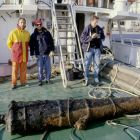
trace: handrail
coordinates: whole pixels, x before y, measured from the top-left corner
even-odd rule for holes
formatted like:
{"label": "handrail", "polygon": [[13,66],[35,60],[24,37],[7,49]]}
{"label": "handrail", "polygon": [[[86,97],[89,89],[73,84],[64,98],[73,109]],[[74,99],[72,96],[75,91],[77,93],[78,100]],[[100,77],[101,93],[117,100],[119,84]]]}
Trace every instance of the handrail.
{"label": "handrail", "polygon": [[63,56],[61,43],[59,38],[60,38],[58,31],[58,27],[57,23],[56,14],[54,13],[56,13],[55,9],[55,5],[53,1],[52,6],[52,11],[51,9],[52,15],[52,19],[55,21],[53,22],[55,25],[55,27],[57,35],[57,47],[59,44],[60,56],[61,56],[60,59],[60,67],[62,67],[62,73],[64,77],[62,78],[63,82],[63,85],[66,89],[67,85],[67,80],[66,73],[65,69]]}
{"label": "handrail", "polygon": [[35,0],[36,5],[37,4],[40,4],[41,3],[46,5],[50,7],[52,6],[53,0],[48,0],[50,1],[45,2],[42,0]]}
{"label": "handrail", "polygon": [[5,0],[3,0],[3,4],[11,4],[9,5],[13,4],[12,5],[22,4],[23,2],[23,0],[22,0],[20,4],[18,0],[17,2],[16,0],[12,2],[9,0],[8,2]]}
{"label": "handrail", "polygon": [[136,43],[133,41],[136,41],[140,43],[140,40],[138,39],[126,38],[124,38],[124,43],[125,41],[125,40],[129,40],[130,41],[132,46],[136,46],[134,44]]}
{"label": "handrail", "polygon": [[[124,41],[124,44],[126,44],[126,42],[125,41],[129,40],[131,44],[131,46],[135,46],[135,42],[137,42],[140,43],[140,39],[133,39],[133,38],[123,38]],[[116,42],[115,38],[112,39],[112,41]],[[136,41],[134,42],[134,41]]]}
{"label": "handrail", "polygon": [[84,59],[81,45],[79,37],[76,23],[74,18],[74,14],[72,5],[70,5],[71,15],[72,16],[72,20],[74,27],[77,39],[77,41],[80,53],[83,66],[83,71],[85,72]]}
{"label": "handrail", "polygon": [[[130,13],[137,13],[138,14],[139,7],[138,6],[140,3],[139,1],[136,1],[134,2],[130,5],[128,6],[128,10]],[[135,11],[136,12],[134,12],[134,11]]]}

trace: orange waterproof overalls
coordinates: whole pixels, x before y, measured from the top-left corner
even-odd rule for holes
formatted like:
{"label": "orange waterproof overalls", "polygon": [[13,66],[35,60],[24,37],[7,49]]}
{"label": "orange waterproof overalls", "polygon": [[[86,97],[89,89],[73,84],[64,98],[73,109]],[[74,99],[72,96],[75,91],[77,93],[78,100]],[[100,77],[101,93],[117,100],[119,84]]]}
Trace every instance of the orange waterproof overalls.
{"label": "orange waterproof overalls", "polygon": [[9,35],[7,42],[8,47],[11,49],[12,59],[12,85],[16,85],[17,84],[18,72],[20,69],[20,83],[22,84],[26,84],[26,77],[27,69],[28,55],[28,51],[30,35],[28,31],[19,29],[20,28],[15,28],[17,29],[12,30]]}

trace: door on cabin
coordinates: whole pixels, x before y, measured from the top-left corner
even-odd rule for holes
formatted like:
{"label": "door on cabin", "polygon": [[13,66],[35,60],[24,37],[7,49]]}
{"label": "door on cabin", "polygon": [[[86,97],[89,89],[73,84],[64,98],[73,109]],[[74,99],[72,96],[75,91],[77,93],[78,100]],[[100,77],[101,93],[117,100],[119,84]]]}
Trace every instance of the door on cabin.
{"label": "door on cabin", "polygon": [[85,14],[83,13],[76,13],[76,20],[78,32],[79,36],[80,36],[85,26]]}

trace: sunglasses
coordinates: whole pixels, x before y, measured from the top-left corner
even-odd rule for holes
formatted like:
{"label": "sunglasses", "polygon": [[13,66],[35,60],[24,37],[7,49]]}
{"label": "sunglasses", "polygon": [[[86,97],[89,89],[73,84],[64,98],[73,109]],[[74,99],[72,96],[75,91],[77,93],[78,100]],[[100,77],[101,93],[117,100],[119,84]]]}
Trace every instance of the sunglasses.
{"label": "sunglasses", "polygon": [[41,26],[43,24],[38,24],[35,26]]}

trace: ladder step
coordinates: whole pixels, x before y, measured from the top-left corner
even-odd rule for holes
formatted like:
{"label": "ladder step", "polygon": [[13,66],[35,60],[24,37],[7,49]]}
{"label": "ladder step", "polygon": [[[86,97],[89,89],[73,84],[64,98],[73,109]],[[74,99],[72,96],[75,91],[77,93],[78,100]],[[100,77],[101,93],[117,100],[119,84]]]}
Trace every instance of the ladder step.
{"label": "ladder step", "polygon": [[58,28],[65,30],[69,29],[73,29],[71,27],[63,28],[63,27],[59,25]]}
{"label": "ladder step", "polygon": [[[64,53],[61,55],[65,56],[73,54],[80,54],[77,52],[66,52],[68,53]],[[61,56],[60,53],[55,53],[55,56]]]}
{"label": "ladder step", "polygon": [[60,23],[60,21],[65,21],[65,23],[71,23],[71,19],[69,18],[57,18],[57,22]]}
{"label": "ladder step", "polygon": [[57,16],[56,15],[57,19],[66,18],[71,18],[71,16]]}
{"label": "ladder step", "polygon": [[69,44],[65,45],[61,45],[61,47],[73,46],[77,45],[75,44]]}
{"label": "ladder step", "polygon": [[60,10],[56,9],[56,12],[70,12],[68,10],[58,9]]}
{"label": "ladder step", "polygon": [[60,29],[59,32],[74,32],[74,30],[70,30]]}
{"label": "ladder step", "polygon": [[[60,53],[56,53],[56,54],[53,55],[55,56],[61,56]],[[68,54],[67,53],[63,53],[62,56],[67,56]]]}
{"label": "ladder step", "polygon": [[[65,38],[67,36],[59,36],[60,40],[62,38]],[[74,36],[70,36],[68,37],[66,38],[77,38]]]}
{"label": "ladder step", "polygon": [[70,60],[72,61],[79,62],[80,61],[81,63],[82,59],[78,59],[76,60]]}
{"label": "ladder step", "polygon": [[67,20],[65,20],[57,19],[57,24],[60,25],[69,25],[73,26],[72,22]]}
{"label": "ladder step", "polygon": [[60,39],[75,39],[75,37],[60,37]]}
{"label": "ladder step", "polygon": [[72,61],[77,62],[82,62],[82,59],[76,59],[72,60],[65,60],[65,62],[74,62]]}
{"label": "ladder step", "polygon": [[60,23],[59,21],[58,25],[72,25],[72,23]]}
{"label": "ladder step", "polygon": [[55,3],[55,6],[68,6],[68,4],[64,3]]}

